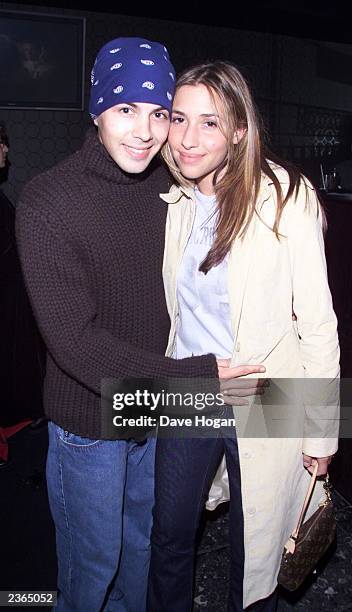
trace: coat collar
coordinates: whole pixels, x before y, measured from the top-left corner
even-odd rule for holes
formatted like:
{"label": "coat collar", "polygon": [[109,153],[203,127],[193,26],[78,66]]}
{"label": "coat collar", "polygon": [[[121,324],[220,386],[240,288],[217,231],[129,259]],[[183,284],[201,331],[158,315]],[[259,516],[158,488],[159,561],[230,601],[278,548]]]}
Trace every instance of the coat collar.
{"label": "coat collar", "polygon": [[[159,194],[160,198],[168,204],[175,204],[179,202],[184,195],[188,199],[194,199],[194,192],[193,188],[189,187],[184,187],[174,184],[171,187],[169,192]],[[260,191],[258,199],[259,202],[267,197],[265,196],[270,194],[273,183],[271,179],[266,175],[262,172],[262,177]],[[278,175],[279,183],[285,184],[285,177],[282,172],[283,169],[278,166],[271,164],[273,171]]]}
{"label": "coat collar", "polygon": [[159,196],[163,200],[168,204],[177,204],[184,195],[188,199],[194,199],[194,192],[192,188],[188,188],[182,187],[178,185],[173,184],[170,189],[169,193],[160,193]]}

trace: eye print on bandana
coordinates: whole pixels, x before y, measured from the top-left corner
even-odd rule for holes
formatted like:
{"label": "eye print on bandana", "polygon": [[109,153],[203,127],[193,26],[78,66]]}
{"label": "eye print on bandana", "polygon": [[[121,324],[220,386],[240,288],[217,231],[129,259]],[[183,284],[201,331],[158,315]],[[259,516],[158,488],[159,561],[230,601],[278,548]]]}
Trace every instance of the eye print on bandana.
{"label": "eye print on bandana", "polygon": [[104,98],[102,97],[101,97],[97,100],[97,104],[101,104],[103,102]]}
{"label": "eye print on bandana", "polygon": [[168,90],[167,92],[167,96],[168,100],[172,101],[170,100],[172,100],[172,95]]}
{"label": "eye print on bandana", "polygon": [[111,70],[120,69],[118,68],[122,67],[122,63],[115,63],[115,64],[111,66],[110,70],[113,71]]}
{"label": "eye print on bandana", "polygon": [[151,60],[147,60],[148,59],[144,60],[140,60],[142,64],[147,65],[145,66],[150,66],[154,65],[154,62]]}
{"label": "eye print on bandana", "polygon": [[99,79],[97,79],[93,84],[93,86],[97,86],[99,83]]}
{"label": "eye print on bandana", "polygon": [[155,88],[155,84],[149,81],[147,81],[142,84],[143,89],[144,88],[148,88],[146,89],[153,90]]}
{"label": "eye print on bandana", "polygon": [[116,94],[120,94],[123,90],[124,89],[122,85],[121,85],[117,86],[117,87],[113,89],[113,92]]}
{"label": "eye print on bandana", "polygon": [[145,43],[146,44],[140,44],[139,46],[140,48],[144,48],[151,49],[151,46],[150,45]]}
{"label": "eye print on bandana", "polygon": [[108,52],[110,52],[110,54],[114,54],[120,51],[122,49],[120,48],[114,48],[116,49],[112,49]]}
{"label": "eye print on bandana", "polygon": [[174,82],[175,78],[175,77],[173,73],[171,72],[169,72],[169,75]]}

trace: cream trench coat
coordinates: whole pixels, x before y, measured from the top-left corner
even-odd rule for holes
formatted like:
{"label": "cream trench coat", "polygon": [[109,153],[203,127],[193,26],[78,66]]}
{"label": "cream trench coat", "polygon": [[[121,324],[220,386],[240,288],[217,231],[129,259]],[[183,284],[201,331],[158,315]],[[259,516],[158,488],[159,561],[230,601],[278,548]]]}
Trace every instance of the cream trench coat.
{"label": "cream trench coat", "polygon": [[[296,524],[310,478],[302,463],[302,451],[314,457],[331,455],[337,451],[339,352],[336,319],[328,286],[320,210],[314,189],[307,180],[301,182],[297,198],[291,197],[284,209],[280,224],[280,242],[271,230],[276,213],[276,194],[272,181],[263,174],[256,210],[245,238],[236,240],[228,256],[228,286],[234,341],[231,365],[262,364],[266,366],[265,378],[275,379],[262,399],[251,398],[249,406],[234,407],[240,461],[244,530],[245,560],[243,589],[245,607],[269,594],[275,589],[283,547]],[[166,354],[172,357],[178,316],[176,281],[179,265],[193,225],[196,207],[192,191],[174,185],[168,194],[160,194],[161,198],[169,204],[168,211],[163,272],[167,304],[171,320],[171,330]],[[228,479],[224,460],[211,489],[207,506],[213,508],[222,501],[229,499]],[[306,518],[312,514],[323,497],[322,485],[318,482]],[[288,175],[282,167],[272,165],[285,194],[288,188]],[[322,379],[309,388],[305,388],[305,380]],[[292,322],[292,308],[298,321]]]}

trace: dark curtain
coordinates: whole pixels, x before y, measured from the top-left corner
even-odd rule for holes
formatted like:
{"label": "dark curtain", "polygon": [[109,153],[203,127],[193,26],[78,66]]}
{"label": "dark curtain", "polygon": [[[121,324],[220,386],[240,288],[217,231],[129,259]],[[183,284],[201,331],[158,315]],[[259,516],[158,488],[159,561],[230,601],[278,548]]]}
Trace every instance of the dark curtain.
{"label": "dark curtain", "polygon": [[45,363],[45,350],[35,322],[25,288],[16,247],[15,236],[15,209],[4,193],[0,189],[0,384],[0,427],[6,427],[17,423],[27,418],[35,419],[42,415],[42,385]]}

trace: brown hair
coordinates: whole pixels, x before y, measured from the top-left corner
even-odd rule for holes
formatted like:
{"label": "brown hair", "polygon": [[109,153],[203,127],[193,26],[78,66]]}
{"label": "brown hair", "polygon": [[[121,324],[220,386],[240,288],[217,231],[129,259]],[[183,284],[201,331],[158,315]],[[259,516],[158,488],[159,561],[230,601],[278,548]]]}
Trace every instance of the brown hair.
{"label": "brown hair", "polygon": [[[262,140],[262,124],[247,83],[238,69],[230,63],[218,61],[198,65],[183,72],[177,82],[177,88],[187,85],[205,85],[216,103],[218,99],[222,105],[227,124],[226,135],[228,139],[228,154],[222,165],[217,170],[214,176],[214,187],[217,199],[218,215],[214,242],[199,269],[205,273],[222,261],[230,249],[235,238],[244,236],[255,212],[255,208],[263,172],[273,182],[277,197],[277,210],[273,230],[279,240],[278,228],[284,206],[293,193],[297,194],[302,175],[293,165],[281,161],[264,147]],[[163,147],[162,154],[172,173],[181,186],[190,186],[194,183],[184,178],[175,164],[168,143]],[[278,178],[270,166],[269,160],[280,164],[289,174],[289,189],[284,197]],[[237,144],[233,145],[233,134],[241,128],[245,128],[244,134]],[[224,170],[222,177],[217,181],[219,174]]]}

